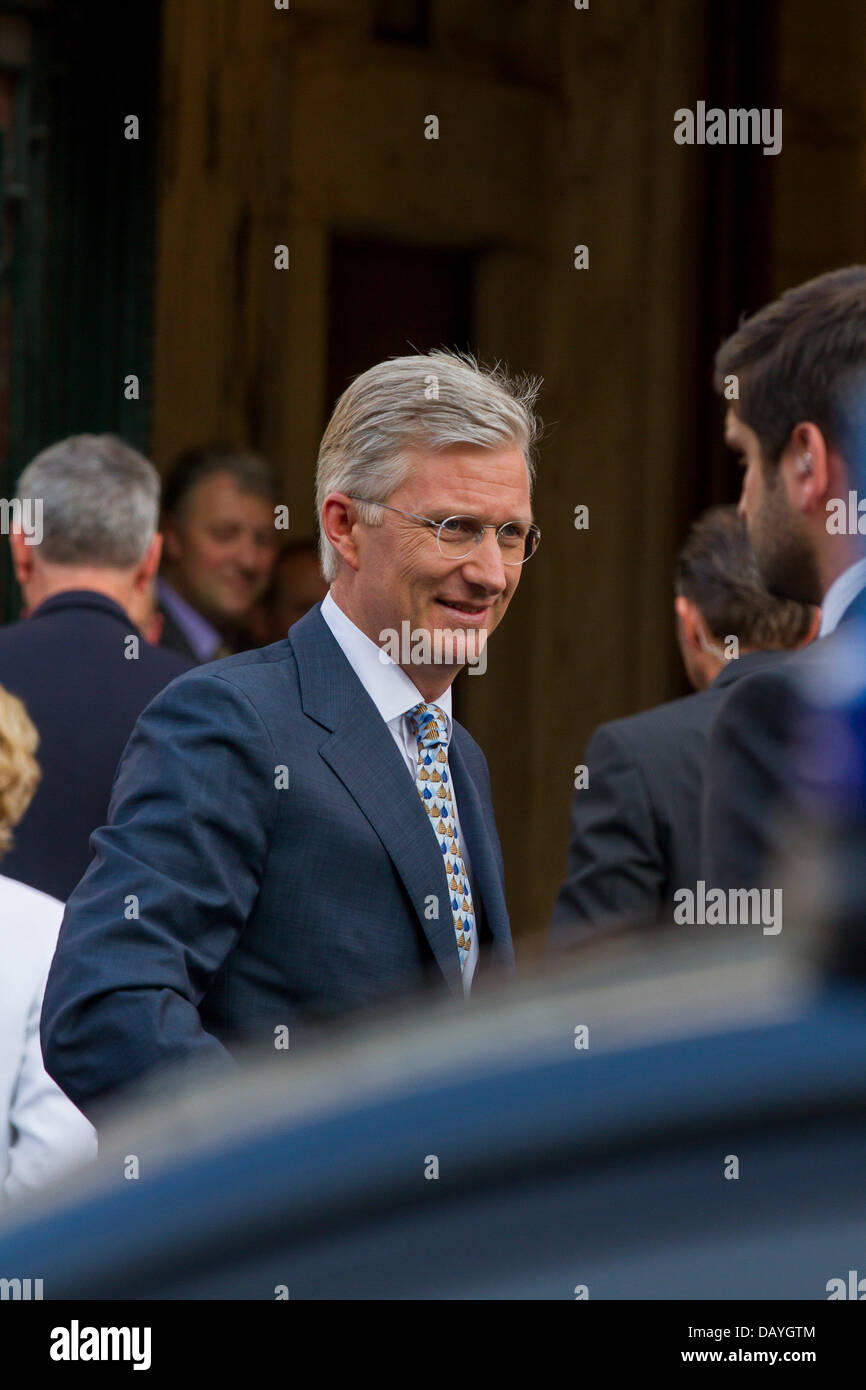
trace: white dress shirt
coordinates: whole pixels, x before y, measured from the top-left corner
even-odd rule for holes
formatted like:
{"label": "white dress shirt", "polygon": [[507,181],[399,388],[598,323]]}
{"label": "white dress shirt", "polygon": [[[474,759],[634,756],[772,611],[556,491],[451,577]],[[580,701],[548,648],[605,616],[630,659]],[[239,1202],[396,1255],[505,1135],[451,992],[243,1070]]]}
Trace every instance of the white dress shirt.
{"label": "white dress shirt", "polygon": [[38,1188],[67,1169],[79,1166],[97,1156],[97,1137],[94,1128],[45,1072],[41,1051],[39,1026],[43,994],[64,910],[62,902],[23,884],[0,875],[0,1206],[30,1189]]}
{"label": "white dress shirt", "polygon": [[[426,701],[404,670],[351,621],[328,592],[321,605],[321,614],[352,668],[391,732],[414,784],[418,758],[417,738],[408,714],[419,703],[435,704],[445,715],[448,745],[452,734],[451,689],[447,688],[435,701]],[[469,994],[478,959],[478,898],[466,843],[461,833],[453,776],[451,782],[452,801],[457,838],[472,891],[476,925],[463,971],[463,994]],[[446,911],[451,915],[450,898],[446,902]],[[457,954],[456,934],[453,947]]]}
{"label": "white dress shirt", "polygon": [[854,563],[845,570],[833,581],[824,598],[819,633],[820,638],[834,631],[844,613],[857,596],[866,586],[866,557]]}

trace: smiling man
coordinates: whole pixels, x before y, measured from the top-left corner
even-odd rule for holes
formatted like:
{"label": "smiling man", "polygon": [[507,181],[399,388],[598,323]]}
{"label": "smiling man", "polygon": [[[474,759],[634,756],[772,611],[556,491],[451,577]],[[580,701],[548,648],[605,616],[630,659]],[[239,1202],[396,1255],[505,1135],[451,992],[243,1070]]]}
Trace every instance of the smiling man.
{"label": "smiling man", "polygon": [[176,1059],[226,1059],[242,1036],[285,1040],[299,1026],[432,986],[465,998],[489,963],[514,964],[501,860],[484,754],[451,715],[450,688],[460,663],[417,662],[417,645],[383,660],[384,633],[405,623],[430,635],[494,631],[540,538],[531,511],[536,384],[485,371],[456,355],[436,353],[384,361],[358,378],[340,398],[321,442],[317,479],[321,559],[330,592],[281,642],[213,664],[177,680],[141,717],[120,764],[107,826],[94,835],[95,862],[70,899],[46,992],[42,1036],[47,1069],[85,1114],[116,1090]]}
{"label": "smiling man", "polygon": [[205,662],[251,645],[244,637],[244,623],[270,582],[277,551],[274,523],[275,486],[269,464],[254,454],[215,446],[189,450],[180,456],[168,471],[163,491],[163,559],[158,584],[159,614],[162,620],[161,645],[176,651],[192,662]]}

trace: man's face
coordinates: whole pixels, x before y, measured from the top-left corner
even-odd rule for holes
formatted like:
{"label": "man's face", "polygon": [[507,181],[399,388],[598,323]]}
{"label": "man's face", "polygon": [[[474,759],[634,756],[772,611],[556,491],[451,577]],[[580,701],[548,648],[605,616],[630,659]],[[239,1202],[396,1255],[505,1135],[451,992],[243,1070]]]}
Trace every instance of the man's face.
{"label": "man's face", "polygon": [[[376,639],[385,628],[400,631],[401,621],[408,620],[413,631],[493,631],[500,621],[521,577],[522,565],[505,565],[494,531],[486,530],[483,541],[462,558],[449,558],[440,553],[435,531],[407,517],[385,510],[381,526],[359,527],[359,566],[356,589],[367,632]],[[514,520],[529,525],[532,520],[528,478],[523,454],[519,448],[487,449],[459,445],[434,454],[415,452],[410,477],[385,499],[389,505],[439,522],[453,515],[467,515],[497,525]]]}
{"label": "man's face", "polygon": [[177,519],[165,523],[165,554],[170,566],[170,580],[193,606],[216,623],[239,620],[264,591],[268,583],[276,552],[273,509],[265,498],[240,490],[230,473],[216,473],[199,482],[189,494]]}
{"label": "man's face", "polygon": [[821,602],[821,588],[814,551],[807,526],[801,513],[792,506],[787,492],[785,455],[773,469],[765,468],[757,435],[729,407],[725,427],[725,441],[737,455],[744,472],[737,514],[744,520],[762,579],[769,592],[778,598],[814,604]]}

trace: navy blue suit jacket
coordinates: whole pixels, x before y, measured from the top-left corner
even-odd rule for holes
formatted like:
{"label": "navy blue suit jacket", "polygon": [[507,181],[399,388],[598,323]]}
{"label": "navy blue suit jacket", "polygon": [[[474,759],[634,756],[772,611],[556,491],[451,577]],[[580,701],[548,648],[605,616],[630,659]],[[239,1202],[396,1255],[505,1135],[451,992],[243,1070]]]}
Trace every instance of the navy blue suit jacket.
{"label": "navy blue suit jacket", "polygon": [[797,799],[802,790],[796,756],[796,725],[804,713],[802,680],[824,683],[832,679],[840,642],[851,623],[866,622],[866,590],[860,592],[841,616],[836,630],[787,657],[785,661],[738,682],[721,707],[710,736],[703,793],[701,874],[708,884],[725,890],[769,885],[789,856],[791,815],[797,814]]}
{"label": "navy blue suit jacket", "polygon": [[[109,1093],[165,1064],[187,1059],[229,1061],[233,1041],[328,1017],[434,983],[463,995],[444,861],[433,829],[395,740],[315,607],[278,643],[216,662],[186,674],[154,701],[139,721],[118,769],[107,825],[93,836],[95,859],[68,904],[44,1000],[41,1041],[48,1072],[85,1113]],[[475,881],[482,953],[513,964],[502,864],[483,753],[455,721],[448,759]]]}
{"label": "navy blue suit jacket", "polygon": [[[115,770],[138,716],[157,693],[190,665],[175,654],[152,647],[140,635],[126,612],[113,600],[92,590],[62,592],[39,605],[30,618],[0,630],[0,684],[23,701],[41,737],[37,756],[43,775],[30,807],[14,833],[14,846],[2,861],[2,873],[65,901],[88,867],[90,834],[105,822]],[[138,658],[130,660],[128,637],[138,636]]]}

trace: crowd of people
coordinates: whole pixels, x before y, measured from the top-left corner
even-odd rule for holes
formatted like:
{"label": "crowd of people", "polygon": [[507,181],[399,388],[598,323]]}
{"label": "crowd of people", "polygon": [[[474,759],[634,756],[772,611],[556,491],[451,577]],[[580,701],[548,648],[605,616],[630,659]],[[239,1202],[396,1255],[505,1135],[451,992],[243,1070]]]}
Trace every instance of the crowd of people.
{"label": "crowd of people", "polygon": [[[515,966],[503,862],[484,752],[452,714],[452,682],[466,659],[410,644],[396,660],[382,652],[386,633],[444,631],[491,638],[541,540],[531,505],[536,466],[538,382],[481,367],[469,356],[436,351],[383,361],[359,376],[340,397],[321,440],[316,483],[320,539],[278,550],[273,476],[261,458],[217,446],[186,452],[161,481],[151,462],[114,436],[78,436],[50,446],[23,470],[16,495],[42,505],[40,544],[15,531],[9,536],[24,616],[0,632],[0,1108],[0,1193],[9,1198],[95,1153],[100,1115],[125,1091],[185,1062],[235,1068],[235,1044],[313,1025],[417,991],[450,993],[466,1000]],[[679,895],[701,883],[746,894],[772,881],[787,848],[780,829],[795,800],[796,736],[810,690],[830,681],[866,613],[866,545],[859,531],[827,525],[832,502],[858,489],[866,392],[866,268],[850,267],[799,286],[744,321],[720,349],[715,365],[727,439],[744,468],[739,504],[714,507],[694,523],[675,564],[673,618],[691,695],[597,728],[576,770],[567,868],[550,925],[550,942],[561,950],[624,925],[641,929],[675,921]]]}

